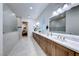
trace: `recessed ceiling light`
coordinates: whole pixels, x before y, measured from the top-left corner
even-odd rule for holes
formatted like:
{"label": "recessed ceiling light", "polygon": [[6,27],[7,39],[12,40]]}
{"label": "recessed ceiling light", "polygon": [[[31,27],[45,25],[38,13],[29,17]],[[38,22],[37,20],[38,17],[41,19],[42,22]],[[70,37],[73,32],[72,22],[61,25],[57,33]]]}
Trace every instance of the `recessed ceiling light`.
{"label": "recessed ceiling light", "polygon": [[14,14],[16,13],[12,13],[12,16],[16,15]]}
{"label": "recessed ceiling light", "polygon": [[30,10],[34,9],[32,8],[34,7],[29,7]]}

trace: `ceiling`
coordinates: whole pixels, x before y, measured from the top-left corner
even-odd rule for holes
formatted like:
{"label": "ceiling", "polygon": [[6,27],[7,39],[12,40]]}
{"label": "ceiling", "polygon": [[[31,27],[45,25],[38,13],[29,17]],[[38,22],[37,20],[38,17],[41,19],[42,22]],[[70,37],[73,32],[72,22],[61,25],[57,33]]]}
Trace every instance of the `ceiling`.
{"label": "ceiling", "polygon": [[[6,5],[15,13],[17,17],[29,18],[27,17],[29,17],[34,19],[38,17],[38,14],[39,16],[41,12],[45,9],[48,4],[46,3],[42,4],[44,3],[7,3]],[[32,7],[32,10],[29,8]]]}
{"label": "ceiling", "polygon": [[[54,3],[49,4],[51,3],[47,4],[49,3],[7,3],[4,5],[6,5],[15,13],[17,17],[27,18],[31,17],[30,18],[36,19],[41,13],[42,15],[42,12],[44,12],[46,8],[52,6],[53,10],[55,8],[59,8],[55,6],[59,5],[58,6],[62,4]],[[29,8],[32,7],[32,9]]]}

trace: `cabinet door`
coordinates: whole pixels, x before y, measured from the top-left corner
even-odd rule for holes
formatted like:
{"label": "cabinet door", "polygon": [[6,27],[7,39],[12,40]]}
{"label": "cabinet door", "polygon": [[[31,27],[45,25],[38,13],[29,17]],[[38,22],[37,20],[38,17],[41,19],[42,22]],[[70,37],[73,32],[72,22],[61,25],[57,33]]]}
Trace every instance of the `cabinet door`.
{"label": "cabinet door", "polygon": [[79,53],[76,53],[76,56],[79,56]]}
{"label": "cabinet door", "polygon": [[35,33],[33,33],[33,37],[36,42],[36,40],[37,38]]}
{"label": "cabinet door", "polygon": [[45,39],[43,44],[46,44],[44,46],[44,50],[47,55],[50,56],[55,56],[55,46],[54,42],[46,38],[43,39]]}
{"label": "cabinet door", "polygon": [[51,43],[47,42],[46,49],[47,55],[50,56],[52,55],[52,47]]}
{"label": "cabinet door", "polygon": [[55,55],[58,56],[74,56],[74,52],[58,44],[55,44]]}
{"label": "cabinet door", "polygon": [[37,42],[40,46],[40,36],[38,35],[36,35],[37,39]]}
{"label": "cabinet door", "polygon": [[39,36],[39,44],[42,49],[43,47],[43,41],[44,43],[42,36]]}
{"label": "cabinet door", "polygon": [[47,40],[46,42],[47,39],[43,37],[42,38],[42,46],[41,46],[44,52],[47,54],[46,52],[47,50],[46,46],[47,48]]}
{"label": "cabinet door", "polygon": [[77,56],[79,56],[79,53],[75,53],[75,52],[69,49],[64,47],[64,46],[58,44],[44,37],[34,33],[33,36],[37,42],[38,44],[43,50],[47,55],[52,56],[50,55],[55,56],[74,56],[74,54]]}
{"label": "cabinet door", "polygon": [[52,40],[51,44],[52,46],[51,50],[52,48],[51,54],[52,52],[52,56],[55,56],[55,44]]}

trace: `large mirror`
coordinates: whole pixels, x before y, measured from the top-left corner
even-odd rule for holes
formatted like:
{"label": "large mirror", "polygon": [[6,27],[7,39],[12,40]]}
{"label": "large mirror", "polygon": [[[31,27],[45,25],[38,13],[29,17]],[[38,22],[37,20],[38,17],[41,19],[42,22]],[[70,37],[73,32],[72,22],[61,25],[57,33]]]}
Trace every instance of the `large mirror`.
{"label": "large mirror", "polygon": [[52,18],[50,18],[49,25],[49,29],[52,33],[52,30],[54,32],[61,33],[65,33],[66,31],[66,20],[65,13],[61,14]]}
{"label": "large mirror", "polygon": [[79,35],[79,5],[77,6],[72,8],[64,13],[58,15],[50,18],[49,21],[49,31],[52,32],[59,33],[70,34],[75,35]]}

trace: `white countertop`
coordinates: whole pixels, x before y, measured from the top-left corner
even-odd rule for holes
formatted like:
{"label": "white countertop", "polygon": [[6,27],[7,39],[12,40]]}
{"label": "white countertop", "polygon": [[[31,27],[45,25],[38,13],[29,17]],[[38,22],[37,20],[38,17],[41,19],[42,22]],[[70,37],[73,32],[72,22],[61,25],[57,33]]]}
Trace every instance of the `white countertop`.
{"label": "white countertop", "polygon": [[58,39],[54,36],[48,36],[42,33],[37,32],[33,32],[47,38],[48,39],[53,41],[61,45],[74,51],[78,53],[79,53],[79,42],[73,41],[65,38],[65,40],[62,40]]}

